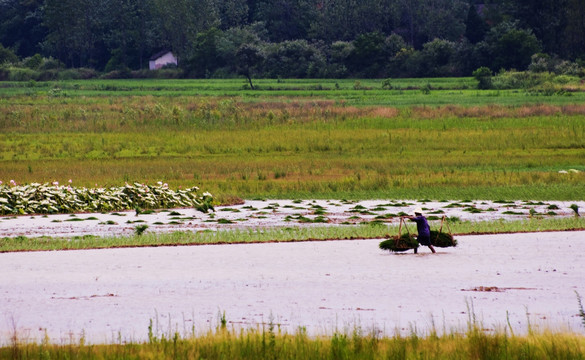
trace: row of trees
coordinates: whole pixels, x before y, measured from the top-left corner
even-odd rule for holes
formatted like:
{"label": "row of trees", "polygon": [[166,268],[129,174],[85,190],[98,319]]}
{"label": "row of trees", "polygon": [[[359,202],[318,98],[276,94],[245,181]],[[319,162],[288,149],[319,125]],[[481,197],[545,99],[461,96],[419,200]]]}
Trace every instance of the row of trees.
{"label": "row of trees", "polygon": [[7,49],[22,59],[39,54],[43,57],[52,57],[67,67],[88,67],[100,70],[140,69],[146,67],[149,56],[162,49],[171,49],[180,58],[180,66],[190,76],[228,76],[237,73],[250,74],[255,71],[264,76],[301,77],[332,77],[355,76],[378,77],[454,75],[470,75],[474,69],[484,66],[494,70],[514,68],[522,70],[529,66],[533,54],[543,52],[551,57],[572,60],[585,58],[585,8],[580,0],[487,0],[481,3],[471,0],[36,0],[0,0],[0,58]]}

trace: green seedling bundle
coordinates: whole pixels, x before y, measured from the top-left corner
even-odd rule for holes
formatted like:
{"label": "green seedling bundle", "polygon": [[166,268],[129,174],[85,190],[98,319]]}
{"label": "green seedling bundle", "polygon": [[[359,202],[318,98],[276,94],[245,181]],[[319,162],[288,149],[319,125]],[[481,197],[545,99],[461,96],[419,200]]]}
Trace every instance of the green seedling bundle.
{"label": "green seedling bundle", "polygon": [[[392,236],[388,235],[386,236],[389,238],[379,243],[379,248],[383,250],[388,250],[394,252],[402,252],[416,249],[420,246],[414,235],[409,233],[404,233],[404,234]],[[431,244],[436,247],[441,247],[441,248],[457,246],[457,242],[451,234],[431,230]]]}

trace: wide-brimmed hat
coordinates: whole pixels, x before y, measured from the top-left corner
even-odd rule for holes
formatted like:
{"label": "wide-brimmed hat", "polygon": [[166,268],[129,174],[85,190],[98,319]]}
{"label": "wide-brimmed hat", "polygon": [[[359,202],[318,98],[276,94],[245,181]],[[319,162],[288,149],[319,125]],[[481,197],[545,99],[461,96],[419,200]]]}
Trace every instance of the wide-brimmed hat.
{"label": "wide-brimmed hat", "polygon": [[423,213],[422,209],[420,207],[416,207],[418,208],[415,208],[413,212],[415,213],[413,214],[418,214],[422,215]]}

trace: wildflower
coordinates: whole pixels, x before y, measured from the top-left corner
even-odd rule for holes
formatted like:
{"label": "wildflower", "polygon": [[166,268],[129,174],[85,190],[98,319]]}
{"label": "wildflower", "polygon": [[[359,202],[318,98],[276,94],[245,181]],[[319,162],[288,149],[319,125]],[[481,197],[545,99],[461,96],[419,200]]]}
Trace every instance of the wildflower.
{"label": "wildflower", "polygon": [[14,180],[10,180],[10,184],[14,186],[16,185],[16,182]]}
{"label": "wildflower", "polygon": [[68,182],[69,183],[71,184],[72,183],[72,179],[69,179]]}
{"label": "wildflower", "polygon": [[59,182],[58,181],[54,181],[52,184],[56,186],[60,185],[59,184]]}

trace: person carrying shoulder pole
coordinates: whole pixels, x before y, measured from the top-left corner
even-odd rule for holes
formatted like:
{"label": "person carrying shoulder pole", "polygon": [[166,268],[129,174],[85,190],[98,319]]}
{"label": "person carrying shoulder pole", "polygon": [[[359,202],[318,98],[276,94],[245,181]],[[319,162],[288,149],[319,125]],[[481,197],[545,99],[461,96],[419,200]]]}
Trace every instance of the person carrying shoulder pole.
{"label": "person carrying shoulder pole", "polygon": [[[425,216],[423,216],[422,209],[419,207],[414,210],[414,216],[406,216],[406,218],[412,221],[416,222],[417,226],[418,235],[417,240],[420,245],[428,246],[432,253],[437,253],[431,243],[430,232],[430,228],[428,224],[427,220]],[[416,248],[415,251],[416,254]]]}

